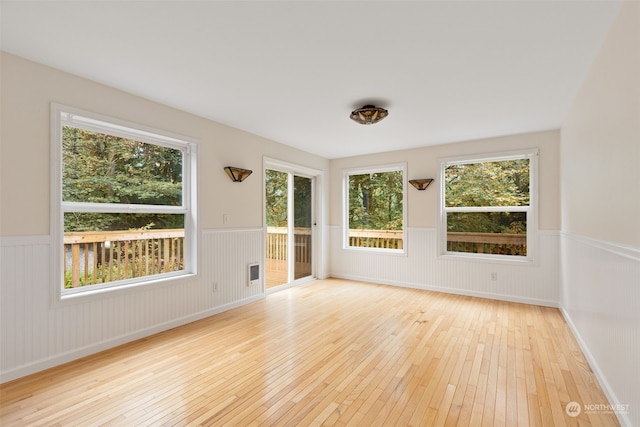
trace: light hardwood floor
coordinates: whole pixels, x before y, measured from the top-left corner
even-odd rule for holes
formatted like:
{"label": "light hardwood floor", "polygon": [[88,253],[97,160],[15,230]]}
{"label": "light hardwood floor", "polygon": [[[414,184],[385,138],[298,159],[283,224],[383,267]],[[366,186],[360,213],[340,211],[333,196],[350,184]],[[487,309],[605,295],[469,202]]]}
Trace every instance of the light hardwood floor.
{"label": "light hardwood floor", "polygon": [[275,425],[298,426],[325,425],[505,426],[524,425],[549,426],[575,425],[618,426],[614,414],[584,412],[572,419],[564,409],[571,400],[583,405],[607,403],[575,340],[557,309],[332,279],[317,281],[268,296],[263,300],[0,386],[0,425],[106,425],[129,426],[160,425]]}

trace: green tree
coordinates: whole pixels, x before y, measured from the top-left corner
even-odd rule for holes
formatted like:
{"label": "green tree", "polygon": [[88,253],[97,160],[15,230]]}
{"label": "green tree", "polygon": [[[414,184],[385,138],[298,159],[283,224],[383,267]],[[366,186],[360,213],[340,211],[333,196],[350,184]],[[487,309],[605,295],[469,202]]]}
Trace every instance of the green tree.
{"label": "green tree", "polygon": [[[266,213],[267,226],[272,227],[286,227],[288,215],[288,173],[267,169],[265,185]],[[305,177],[293,176],[294,208],[294,227],[311,227],[312,193],[312,180]]]}
{"label": "green tree", "polygon": [[287,182],[288,174],[283,172],[267,169],[265,174],[266,176],[265,187],[266,209],[266,216],[267,226],[272,227],[287,227],[288,191]]}
{"label": "green tree", "polygon": [[403,224],[403,173],[398,171],[349,175],[349,229],[402,230]]}
{"label": "green tree", "polygon": [[[447,207],[454,207],[527,206],[530,200],[529,163],[528,159],[511,160],[449,165],[445,171],[445,202]],[[519,212],[464,212],[466,213],[447,213],[447,225],[449,231],[466,232],[509,233],[524,233],[526,229],[526,214]]]}
{"label": "green tree", "polygon": [[294,176],[294,227],[311,227],[312,213],[312,180],[306,177]]}
{"label": "green tree", "polygon": [[[180,206],[182,199],[182,151],[161,146],[90,131],[69,126],[63,126],[62,155],[63,162],[62,179],[62,197],[65,202],[138,204]],[[64,217],[66,231],[111,230],[137,228],[182,228],[184,220],[182,215],[152,214],[132,214],[68,213]]]}

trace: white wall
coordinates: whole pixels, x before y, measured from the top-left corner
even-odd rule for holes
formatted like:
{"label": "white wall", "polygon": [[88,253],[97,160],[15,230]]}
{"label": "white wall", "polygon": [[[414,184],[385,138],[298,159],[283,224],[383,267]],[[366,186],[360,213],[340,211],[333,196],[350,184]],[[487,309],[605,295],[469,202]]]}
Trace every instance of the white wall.
{"label": "white wall", "polygon": [[[1,63],[2,92],[0,166],[0,377],[2,382],[215,313],[263,296],[263,288],[246,286],[246,265],[264,259],[263,241],[262,172],[264,156],[327,172],[330,162],[316,156],[71,75],[2,52]],[[199,164],[198,177],[200,237],[199,267],[197,277],[157,286],[147,286],[112,292],[100,298],[83,298],[79,302],[51,305],[52,280],[49,275],[53,249],[50,236],[50,102],[56,102],[193,138],[199,141]],[[231,182],[223,170],[226,164],[251,169],[255,173],[241,184]],[[230,221],[223,225],[223,214],[229,214]],[[218,291],[213,292],[213,282],[218,282]],[[318,268],[323,272],[329,268],[325,265]]]}
{"label": "white wall", "polygon": [[[544,305],[557,306],[559,298],[559,236],[560,222],[559,199],[559,131],[547,131],[413,149],[331,160],[330,188],[331,260],[331,274],[338,277],[405,286]],[[527,148],[539,148],[539,246],[535,264],[512,264],[453,260],[439,258],[437,252],[438,183],[433,183],[426,191],[419,191],[408,185],[406,206],[408,211],[407,246],[406,256],[348,250],[343,248],[340,236],[343,204],[342,195],[343,169],[407,161],[408,178],[437,178],[439,174],[439,158],[506,151]],[[491,274],[496,272],[498,280],[491,280]]]}
{"label": "white wall", "polygon": [[[427,227],[407,228],[407,256],[378,254],[362,251],[346,250],[342,248],[341,227],[331,226],[331,275],[335,277],[423,289],[509,301],[557,307],[559,296],[559,235],[557,231],[547,231],[540,233],[539,239],[540,251],[536,265],[527,265],[441,259],[437,256],[437,229]],[[491,280],[491,273],[497,273],[497,280]]]}
{"label": "white wall", "polygon": [[620,15],[597,57],[561,129],[562,141],[561,151],[562,165],[562,228],[567,232],[638,247],[640,243],[640,180],[640,72],[639,2],[629,1],[622,7]]}
{"label": "white wall", "polygon": [[[579,93],[561,129],[562,259],[563,270],[561,300],[562,309],[612,404],[629,405],[629,412],[617,414],[625,425],[640,425],[640,2],[627,1],[595,60]],[[583,401],[584,404],[607,403]]]}

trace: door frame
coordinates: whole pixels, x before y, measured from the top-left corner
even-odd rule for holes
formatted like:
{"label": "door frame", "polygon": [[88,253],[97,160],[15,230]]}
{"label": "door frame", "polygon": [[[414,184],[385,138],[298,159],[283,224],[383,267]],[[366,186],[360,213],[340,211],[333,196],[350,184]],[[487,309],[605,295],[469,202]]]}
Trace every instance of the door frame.
{"label": "door frame", "polygon": [[[324,187],[324,171],[268,157],[263,157],[262,192],[263,243],[262,247],[263,253],[264,278],[263,283],[263,292],[268,294],[282,290],[314,280],[317,278],[324,278],[320,272],[325,271],[326,261],[323,252],[325,235],[324,218],[325,203],[323,203]],[[267,233],[266,208],[266,197],[265,193],[266,171],[268,169],[274,170],[312,179],[312,252],[311,275],[300,279],[294,280],[285,284],[268,289],[266,287],[266,250],[265,252]],[[294,272],[289,272],[291,278]]]}

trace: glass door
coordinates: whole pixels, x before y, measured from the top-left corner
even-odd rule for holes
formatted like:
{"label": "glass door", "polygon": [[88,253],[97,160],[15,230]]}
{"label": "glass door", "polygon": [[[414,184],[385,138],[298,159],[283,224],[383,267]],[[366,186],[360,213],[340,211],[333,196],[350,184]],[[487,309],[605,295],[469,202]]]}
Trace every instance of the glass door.
{"label": "glass door", "polygon": [[270,288],[288,283],[289,279],[289,220],[288,173],[267,169],[265,175],[265,205],[267,229],[265,279],[266,287]]}
{"label": "glass door", "polygon": [[313,254],[313,178],[296,175],[292,173],[271,169],[266,169],[265,176],[265,208],[267,231],[265,252],[266,256],[265,281],[267,289],[291,283],[296,280],[312,276]]}
{"label": "glass door", "polygon": [[312,179],[306,177],[294,176],[293,196],[294,216],[294,280],[306,277],[312,274],[312,190]]}

